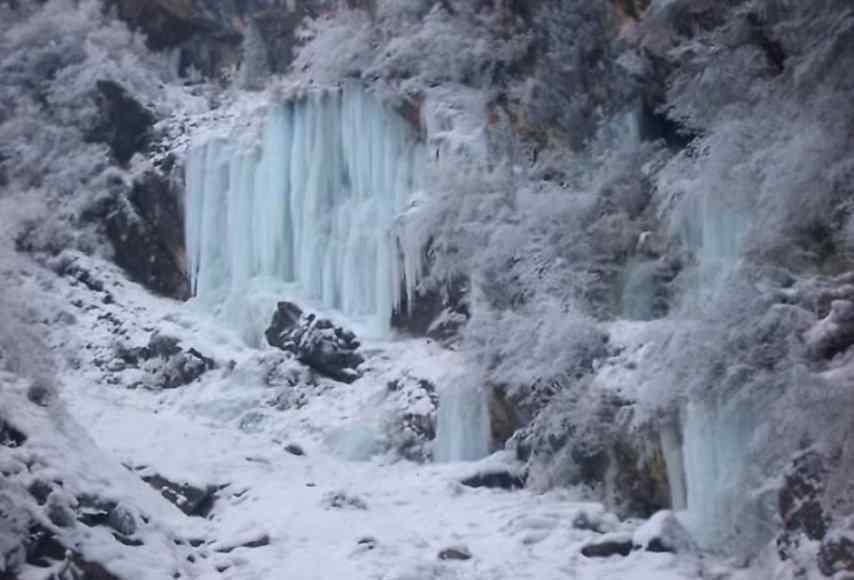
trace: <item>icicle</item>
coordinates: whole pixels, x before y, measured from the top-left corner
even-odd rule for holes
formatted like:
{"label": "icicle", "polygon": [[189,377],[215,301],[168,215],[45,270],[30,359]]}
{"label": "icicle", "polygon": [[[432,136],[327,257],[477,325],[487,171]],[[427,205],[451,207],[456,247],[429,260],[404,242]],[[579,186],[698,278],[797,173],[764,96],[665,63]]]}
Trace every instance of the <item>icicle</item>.
{"label": "icicle", "polygon": [[400,287],[405,284],[410,295],[421,269],[412,268],[413,258],[404,254],[401,269],[399,248],[411,251],[411,244],[399,244],[394,225],[416,188],[422,185],[425,151],[405,121],[357,88],[349,87],[339,92],[310,94],[304,101],[273,107],[265,125],[259,154],[242,151],[218,140],[192,150],[188,162],[187,245],[193,289],[198,301],[236,321],[246,318],[241,311],[252,296],[268,296],[281,284],[296,283],[295,291],[304,298],[368,323],[371,334],[387,334],[393,309],[400,304]]}

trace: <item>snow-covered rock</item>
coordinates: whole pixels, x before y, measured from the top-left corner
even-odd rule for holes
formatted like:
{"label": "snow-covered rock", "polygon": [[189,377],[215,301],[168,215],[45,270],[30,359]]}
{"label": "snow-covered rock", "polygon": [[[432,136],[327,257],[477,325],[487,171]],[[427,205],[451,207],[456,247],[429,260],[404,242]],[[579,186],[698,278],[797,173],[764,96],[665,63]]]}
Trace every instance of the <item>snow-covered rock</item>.
{"label": "snow-covered rock", "polygon": [[335,325],[328,319],[319,318],[313,314],[304,315],[299,307],[289,302],[280,302],[265,335],[270,345],[294,354],[298,360],[315,370],[320,374],[342,382],[351,383],[360,377],[358,368],[365,360],[357,351],[361,345],[352,332]]}
{"label": "snow-covered rock", "polygon": [[696,552],[697,548],[689,533],[672,511],[662,510],[654,515],[637,529],[633,536],[634,547],[652,552],[662,552],[685,553]]}

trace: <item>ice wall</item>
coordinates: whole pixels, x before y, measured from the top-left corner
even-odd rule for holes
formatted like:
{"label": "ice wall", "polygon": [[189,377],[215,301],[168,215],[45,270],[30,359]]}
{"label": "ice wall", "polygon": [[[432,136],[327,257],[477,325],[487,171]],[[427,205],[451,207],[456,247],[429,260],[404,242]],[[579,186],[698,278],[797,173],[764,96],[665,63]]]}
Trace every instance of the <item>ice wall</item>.
{"label": "ice wall", "polygon": [[464,380],[443,390],[440,394],[438,417],[436,452],[436,460],[448,462],[453,461],[470,461],[485,457],[489,451],[490,430],[488,408],[485,391],[477,384]]}
{"label": "ice wall", "polygon": [[347,87],[341,90],[315,93],[298,102],[278,104],[268,114],[260,147],[247,150],[234,143],[215,139],[191,150],[187,171],[188,189],[186,213],[188,263],[195,300],[240,326],[250,341],[268,320],[271,305],[285,293],[364,322],[366,331],[379,336],[388,331],[392,310],[401,300],[401,287],[413,293],[420,256],[400,251],[412,246],[397,238],[395,222],[411,195],[421,187],[427,154],[415,138],[413,128],[359,87]]}

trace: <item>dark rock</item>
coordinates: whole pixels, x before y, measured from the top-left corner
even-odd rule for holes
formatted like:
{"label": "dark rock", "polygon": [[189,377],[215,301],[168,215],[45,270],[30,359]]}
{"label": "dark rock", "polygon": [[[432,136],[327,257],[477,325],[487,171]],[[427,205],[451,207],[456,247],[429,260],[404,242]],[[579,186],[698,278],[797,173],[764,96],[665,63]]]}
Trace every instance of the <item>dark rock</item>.
{"label": "dark rock", "polygon": [[300,362],[310,367],[322,375],[346,383],[351,383],[360,377],[357,367],[365,360],[356,350],[361,346],[353,333],[335,325],[329,320],[317,318],[313,315],[304,316],[301,309],[291,302],[280,302],[265,335],[270,345],[294,354]]}
{"label": "dark rock", "polygon": [[614,496],[612,500],[619,515],[628,516],[650,517],[657,512],[671,508],[671,496],[666,464],[657,434],[648,434],[644,436],[627,434],[615,441],[609,454],[609,465],[612,461],[616,468],[616,475],[614,479]]}
{"label": "dark rock", "polygon": [[615,535],[607,535],[602,538],[588,544],[581,548],[582,555],[589,558],[605,558],[618,555],[623,557],[627,556],[633,551],[634,547],[633,540],[629,537],[623,537]]}
{"label": "dark rock", "polygon": [[151,140],[153,127],[157,120],[154,114],[133,98],[123,86],[111,80],[98,80],[96,84],[96,100],[100,114],[96,123],[88,130],[87,141],[104,143],[109,146],[113,156],[121,165],[126,165],[134,154],[143,152],[148,146]]}
{"label": "dark rock", "polygon": [[0,446],[15,448],[21,446],[26,442],[27,438],[23,433],[1,418],[0,419]]}
{"label": "dark rock", "polygon": [[67,548],[55,537],[54,533],[34,522],[30,527],[27,541],[25,542],[26,554],[26,562],[31,565],[42,568],[46,568],[57,562],[65,561]]}
{"label": "dark rock", "polygon": [[466,486],[476,488],[484,487],[489,488],[496,488],[508,490],[520,489],[524,487],[525,483],[525,477],[513,473],[508,470],[500,470],[496,471],[485,471],[464,479],[460,482]]}
{"label": "dark rock", "polygon": [[30,402],[43,407],[47,407],[51,402],[53,400],[56,393],[55,387],[44,378],[36,378],[30,385],[27,390],[27,397]]}
{"label": "dark rock", "polygon": [[492,386],[488,388],[488,408],[490,424],[490,430],[492,442],[492,447],[497,449],[503,447],[506,443],[521,426],[521,419],[512,404],[506,396],[503,388],[496,386]]}
{"label": "dark rock", "polygon": [[285,446],[285,451],[293,455],[298,456],[303,456],[306,454],[300,445],[294,444],[289,444]]}
{"label": "dark rock", "polygon": [[823,540],[830,524],[829,518],[824,512],[821,502],[825,488],[825,482],[828,472],[824,458],[819,452],[808,452],[795,459],[791,469],[786,475],[783,486],[779,492],[778,503],[785,530],[802,530],[811,540]]}
{"label": "dark rock", "polygon": [[[821,572],[827,576],[833,576],[841,572],[846,572],[854,574],[854,540],[848,537],[840,535],[841,536],[830,538],[823,542],[819,550],[818,557],[818,565]],[[844,578],[849,578],[849,576],[844,576]]]}
{"label": "dark rock", "polygon": [[815,451],[809,451],[796,457],[786,475],[778,496],[778,506],[783,525],[783,530],[776,540],[778,553],[783,561],[792,558],[804,537],[814,541],[821,541],[825,539],[831,523],[830,515],[825,511],[822,502],[826,487],[826,481],[829,471],[826,458],[822,454]]}
{"label": "dark rock", "polygon": [[184,226],[180,188],[171,180],[157,171],[148,171],[134,181],[129,192],[118,196],[103,208],[93,212],[87,217],[104,223],[107,236],[114,248],[114,261],[127,272],[130,278],[158,294],[182,300],[191,296],[188,274],[185,269]]}
{"label": "dark rock", "polygon": [[184,513],[189,516],[200,517],[207,517],[212,511],[217,498],[217,493],[222,486],[207,485],[203,488],[196,487],[186,483],[181,484],[173,482],[159,475],[155,474],[150,476],[143,476],[143,480],[155,489],[159,491],[163,497],[175,505]]}
{"label": "dark rock", "polygon": [[443,344],[452,344],[458,336],[461,329],[467,322],[470,317],[468,301],[468,282],[463,278],[457,278],[443,288],[424,289],[418,288],[412,304],[408,303],[406,292],[402,291],[401,303],[396,307],[392,315],[392,327],[404,333],[414,336],[425,336]]}
{"label": "dark rock", "polygon": [[99,563],[85,560],[79,553],[72,552],[66,574],[66,577],[72,580],[122,580],[110,572]]}
{"label": "dark rock", "polygon": [[439,552],[438,557],[441,560],[449,560],[464,561],[472,559],[472,554],[466,546],[453,546],[444,549]]}
{"label": "dark rock", "polygon": [[41,479],[37,479],[28,486],[28,492],[36,501],[39,505],[43,505],[47,502],[47,498],[53,490],[52,486],[47,482]]}

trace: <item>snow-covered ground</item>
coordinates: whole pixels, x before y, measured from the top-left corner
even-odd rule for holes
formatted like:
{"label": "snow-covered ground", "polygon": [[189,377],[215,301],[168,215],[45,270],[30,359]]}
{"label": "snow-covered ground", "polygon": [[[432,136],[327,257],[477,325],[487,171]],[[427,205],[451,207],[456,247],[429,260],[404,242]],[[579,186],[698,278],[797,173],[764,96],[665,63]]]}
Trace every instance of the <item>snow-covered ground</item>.
{"label": "snow-covered ground", "polygon": [[[138,475],[158,474],[174,482],[218,486],[217,499],[208,518],[187,516],[144,485],[130,485],[116,491],[156,516],[158,526],[179,545],[147,569],[128,576],[134,562],[123,559],[117,569],[129,578],[152,578],[175,565],[182,578],[273,579],[476,579],[491,580],[550,579],[671,580],[707,577],[714,567],[697,556],[635,551],[626,557],[587,558],[580,548],[610,532],[616,538],[628,538],[641,522],[620,522],[600,505],[585,501],[571,489],[542,493],[466,487],[459,482],[483,467],[506,461],[500,454],[478,463],[420,464],[396,458],[382,449],[383,427],[391,409],[388,382],[407,375],[429,380],[441,390],[460,372],[457,354],[425,341],[411,339],[365,344],[365,376],[349,386],[321,379],[297,387],[299,404],[275,406],[270,360],[281,353],[245,348],[235,336],[189,306],[155,298],[127,281],[109,264],[74,255],[80,267],[102,283],[103,291],[69,277],[55,278],[44,270],[34,278],[32,292],[50,293],[57,309],[50,337],[51,346],[65,355],[62,398],[66,409],[105,454],[116,469],[100,478],[123,485]],[[130,346],[144,345],[154,330],[173,336],[217,361],[218,367],[187,386],[165,390],[146,387],[144,370],[113,364],[117,342]],[[449,547],[472,556],[468,559],[439,558]],[[298,456],[285,448],[295,445],[305,452]],[[73,316],[58,316],[61,310],[73,307]],[[146,548],[147,557],[156,557],[157,549]]]}

